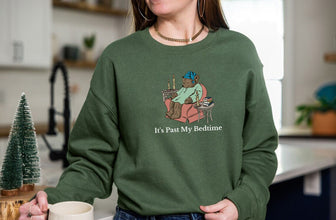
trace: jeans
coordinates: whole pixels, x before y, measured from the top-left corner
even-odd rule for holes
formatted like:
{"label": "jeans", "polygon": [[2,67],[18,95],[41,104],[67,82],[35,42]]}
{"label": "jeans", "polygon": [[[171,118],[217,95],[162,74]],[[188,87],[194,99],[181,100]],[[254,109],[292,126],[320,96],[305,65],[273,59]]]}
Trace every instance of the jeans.
{"label": "jeans", "polygon": [[128,210],[124,210],[118,206],[116,208],[116,213],[114,216],[113,220],[204,220],[204,214],[198,213],[192,213],[178,214],[160,215],[144,216]]}

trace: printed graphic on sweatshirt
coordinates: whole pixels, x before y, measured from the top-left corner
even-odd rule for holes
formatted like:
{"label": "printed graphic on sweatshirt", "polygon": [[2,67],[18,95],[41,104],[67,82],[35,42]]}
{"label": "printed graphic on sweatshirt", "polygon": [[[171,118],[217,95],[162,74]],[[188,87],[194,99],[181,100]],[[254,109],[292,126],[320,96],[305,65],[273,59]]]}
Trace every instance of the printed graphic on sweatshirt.
{"label": "printed graphic on sweatshirt", "polygon": [[204,120],[208,123],[213,120],[212,111],[215,105],[213,101],[212,97],[207,96],[207,90],[205,86],[200,82],[200,77],[196,72],[188,71],[182,78],[182,88],[176,89],[175,75],[173,75],[172,84],[172,89],[168,79],[168,89],[162,90],[163,100],[166,107],[166,112],[165,117],[167,118],[185,123],[192,123],[196,121]]}

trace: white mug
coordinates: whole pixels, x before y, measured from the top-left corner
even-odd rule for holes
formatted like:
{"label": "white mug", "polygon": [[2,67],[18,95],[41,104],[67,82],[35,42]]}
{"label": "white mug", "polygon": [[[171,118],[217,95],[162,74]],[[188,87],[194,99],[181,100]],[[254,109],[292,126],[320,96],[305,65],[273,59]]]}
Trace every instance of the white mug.
{"label": "white mug", "polygon": [[94,220],[93,210],[93,206],[89,204],[84,202],[74,201],[65,201],[67,202],[62,202],[51,205],[48,205],[49,209],[49,211],[48,220]]}

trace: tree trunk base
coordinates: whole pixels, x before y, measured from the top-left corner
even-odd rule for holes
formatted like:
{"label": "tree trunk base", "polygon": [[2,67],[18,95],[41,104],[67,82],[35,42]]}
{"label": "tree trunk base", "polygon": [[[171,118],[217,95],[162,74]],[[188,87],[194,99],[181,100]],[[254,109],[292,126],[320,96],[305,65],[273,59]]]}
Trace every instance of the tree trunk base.
{"label": "tree trunk base", "polygon": [[23,184],[20,188],[19,190],[22,192],[27,192],[35,190],[34,189],[35,184]]}
{"label": "tree trunk base", "polygon": [[1,190],[1,195],[4,196],[17,196],[19,193],[19,189],[13,189],[11,190]]}

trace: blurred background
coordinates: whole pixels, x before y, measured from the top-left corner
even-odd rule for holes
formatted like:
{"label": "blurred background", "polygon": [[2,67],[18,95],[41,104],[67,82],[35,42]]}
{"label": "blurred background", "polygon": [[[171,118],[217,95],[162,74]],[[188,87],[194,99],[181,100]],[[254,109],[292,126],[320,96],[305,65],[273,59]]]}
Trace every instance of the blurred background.
{"label": "blurred background", "polygon": [[[131,33],[131,19],[128,0],[69,0],[65,1],[37,0],[22,1],[18,0],[0,0],[0,25],[1,29],[0,40],[0,128],[11,124],[16,103],[21,92],[25,92],[30,103],[36,124],[42,124],[47,122],[50,85],[48,81],[53,63],[57,60],[68,60],[67,67],[69,71],[72,119],[76,118],[88,90],[89,81],[94,69],[96,60],[104,48],[110,43]],[[335,0],[297,0],[293,1],[281,0],[221,0],[222,6],[227,20],[231,29],[244,33],[255,43],[260,57],[264,65],[264,71],[272,103],[274,117],[277,128],[295,125],[296,114],[295,109],[297,105],[311,102],[315,99],[314,92],[321,86],[327,83],[335,81],[335,73],[336,65],[331,61],[327,62],[324,55],[336,52],[336,25]],[[62,109],[63,101],[62,79],[56,80],[55,89],[55,105]],[[84,38],[88,39],[88,46],[84,42]],[[93,36],[92,47],[89,41]]]}
{"label": "blurred background", "polygon": [[[323,112],[331,111],[334,116],[336,111],[335,99],[336,95],[336,0],[221,0],[222,7],[230,29],[241,32],[249,37],[255,44],[264,67],[264,73],[272,106],[275,123],[280,135],[280,143],[285,146],[278,149],[279,168],[278,175],[287,170],[287,164],[294,163],[287,171],[292,173],[300,168],[306,170],[280,180],[275,180],[273,188],[275,201],[270,202],[268,219],[285,219],[278,213],[285,208],[278,205],[283,201],[292,201],[294,207],[300,203],[299,208],[292,210],[289,202],[286,209],[293,219],[336,219],[336,179],[335,175],[336,153],[336,120],[329,125],[322,124],[322,130],[330,125],[332,130],[322,133],[311,126],[312,112],[305,112],[310,105]],[[21,93],[25,93],[30,106],[40,146],[41,166],[44,170],[41,183],[47,185],[55,185],[62,170],[62,161],[49,161],[49,151],[40,135],[47,133],[49,126],[49,111],[51,95],[50,77],[53,65],[62,60],[67,68],[71,115],[70,126],[74,123],[86,96],[97,59],[108,44],[133,32],[129,0],[0,0],[0,164],[7,146],[7,139]],[[54,107],[60,111],[64,108],[65,85],[62,74],[58,74],[54,83]],[[64,136],[64,117],[56,116],[58,135],[48,137],[50,143],[55,149],[62,148]],[[103,217],[113,213],[117,197],[115,189],[112,204],[106,200],[97,200],[96,207],[99,212],[97,216]],[[299,160],[313,163],[306,167],[294,167]],[[319,107],[321,99],[328,100],[327,106]],[[285,189],[291,189],[295,193],[286,194]],[[303,191],[305,186],[314,191]],[[302,123],[296,123],[303,114]],[[314,161],[316,153],[319,161]],[[303,104],[301,110],[296,109]]]}

